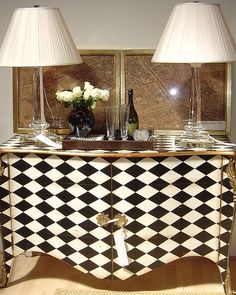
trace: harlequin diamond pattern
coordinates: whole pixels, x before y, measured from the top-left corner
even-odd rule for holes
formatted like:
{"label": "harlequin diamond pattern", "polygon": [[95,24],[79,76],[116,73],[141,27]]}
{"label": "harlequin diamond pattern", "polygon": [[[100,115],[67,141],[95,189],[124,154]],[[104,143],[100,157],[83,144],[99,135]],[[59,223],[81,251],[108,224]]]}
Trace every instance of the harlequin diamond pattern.
{"label": "harlequin diamond pattern", "polygon": [[[145,273],[161,265],[182,257],[195,255],[207,257],[218,264],[223,278],[225,279],[227,264],[229,233],[231,228],[233,211],[233,195],[225,172],[221,171],[223,158],[223,167],[229,160],[220,156],[191,156],[143,158],[104,158],[63,156],[57,155],[11,154],[9,160],[11,177],[12,227],[14,239],[14,255],[18,255],[26,250],[46,252],[72,265],[78,269],[100,278],[114,278],[124,279]],[[114,216],[117,212],[127,215],[128,223],[125,228],[129,265],[125,268],[120,266],[117,257],[116,249],[113,245],[111,234],[114,227],[110,226],[102,228],[97,225],[96,215],[101,212]],[[10,239],[11,227],[9,220],[9,202],[6,184],[3,180],[3,192],[1,202],[5,207],[1,216],[4,231],[4,244],[6,256],[6,263],[10,267],[12,255]]]}
{"label": "harlequin diamond pattern", "polygon": [[[139,161],[128,158],[117,159],[113,164],[115,168],[112,182],[114,198],[113,209],[125,214],[129,221],[126,227],[126,243],[128,251],[129,265],[121,269],[117,260],[115,260],[114,276],[125,279],[134,275],[140,275],[149,271],[160,265],[174,260],[184,256],[204,256],[219,264],[223,280],[225,276],[225,264],[222,268],[228,253],[224,253],[218,262],[218,253],[221,253],[229,241],[229,234],[233,213],[232,194],[225,172],[223,176],[224,180],[221,188],[221,173],[222,165],[220,156],[188,156],[184,157],[163,157],[148,159],[148,165],[144,158]],[[225,165],[228,159],[223,159]],[[222,235],[218,237],[221,230]],[[219,248],[219,237],[221,240]],[[221,198],[221,189],[223,193]]]}
{"label": "harlequin diamond pattern", "polygon": [[81,271],[90,273],[100,278],[109,278],[111,275],[111,264],[110,233],[109,229],[100,228],[97,224],[96,217],[100,211],[110,214],[111,207],[108,201],[110,194],[111,187],[110,174],[110,162],[104,159],[92,158],[65,157],[53,155],[47,156],[37,155],[33,154],[29,155],[18,155],[14,154],[10,156],[11,173],[12,208],[12,226],[14,233],[14,253],[17,255],[27,250],[34,251],[41,251],[57,257],[66,262],[71,264]]}

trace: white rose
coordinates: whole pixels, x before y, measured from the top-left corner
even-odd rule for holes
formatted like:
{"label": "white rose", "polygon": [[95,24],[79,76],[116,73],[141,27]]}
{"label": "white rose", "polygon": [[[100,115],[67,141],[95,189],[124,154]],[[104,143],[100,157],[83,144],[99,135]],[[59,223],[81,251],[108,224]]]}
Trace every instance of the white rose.
{"label": "white rose", "polygon": [[91,85],[89,85],[84,92],[83,96],[85,100],[88,100],[91,95],[92,91],[94,87]]}
{"label": "white rose", "polygon": [[96,88],[93,88],[90,94],[91,97],[96,100],[100,98],[100,89]]}
{"label": "white rose", "polygon": [[74,100],[74,96],[73,92],[69,91],[64,91],[62,92],[63,96],[63,99],[61,99],[65,102],[72,102],[73,98]]}
{"label": "white rose", "polygon": [[72,91],[75,97],[81,97],[82,93],[81,87],[79,86],[75,86],[77,87],[74,87]]}
{"label": "white rose", "polygon": [[84,85],[84,90],[87,90],[85,89],[90,88],[91,89],[92,88],[93,90],[94,86],[89,83],[91,82],[85,82]]}
{"label": "white rose", "polygon": [[104,90],[106,89],[100,91],[100,99],[103,101],[108,101],[110,95],[109,90]]}
{"label": "white rose", "polygon": [[63,101],[63,93],[59,91],[56,92],[56,97],[58,101]]}

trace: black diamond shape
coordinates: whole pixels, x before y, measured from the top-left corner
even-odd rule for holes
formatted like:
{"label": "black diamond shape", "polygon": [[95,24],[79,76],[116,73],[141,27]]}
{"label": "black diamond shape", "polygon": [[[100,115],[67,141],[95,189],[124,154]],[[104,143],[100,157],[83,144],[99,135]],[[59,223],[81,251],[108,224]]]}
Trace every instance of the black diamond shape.
{"label": "black diamond shape", "polygon": [[15,194],[23,199],[24,199],[32,195],[32,192],[24,187],[21,187],[15,191]]}
{"label": "black diamond shape", "polygon": [[26,251],[31,248],[35,246],[34,244],[33,244],[29,241],[25,239],[21,240],[20,242],[16,243],[16,246],[20,248],[25,250]]}
{"label": "black diamond shape", "polygon": [[70,247],[68,244],[66,244],[62,246],[57,249],[65,255],[68,256],[76,252],[74,248]]}
{"label": "black diamond shape", "polygon": [[64,203],[69,202],[72,200],[74,200],[75,196],[68,192],[68,191],[65,190],[57,194],[57,198],[64,202]]}
{"label": "black diamond shape", "polygon": [[56,209],[63,214],[65,216],[69,216],[69,215],[74,213],[76,211],[74,210],[76,209],[72,208],[66,204],[65,204],[60,207]]}
{"label": "black diamond shape", "polygon": [[232,215],[233,217],[233,207],[230,205],[226,205],[222,207],[221,208],[221,212],[223,215],[228,217],[229,219]]}
{"label": "black diamond shape", "polygon": [[142,201],[143,203],[144,198],[138,194],[133,194],[128,197],[126,199],[127,202],[135,206],[141,203]]}
{"label": "black diamond shape", "polygon": [[208,162],[206,162],[201,165],[197,167],[197,171],[198,170],[204,174],[204,175],[208,175],[209,174],[216,169],[215,167]]}
{"label": "black diamond shape", "polygon": [[184,177],[182,177],[180,178],[173,183],[174,186],[182,190],[186,188],[192,184],[192,181],[190,181],[186,178]]}
{"label": "black diamond shape", "polygon": [[200,179],[197,181],[196,180],[196,184],[197,184],[203,188],[206,189],[212,185],[213,185],[218,182],[215,181],[211,178],[207,176],[204,176],[204,177]]}
{"label": "black diamond shape", "polygon": [[98,185],[92,180],[93,179],[87,178],[79,182],[79,185],[85,189],[88,190],[92,189]]}
{"label": "black diamond shape", "polygon": [[90,247],[86,247],[86,248],[80,250],[80,253],[84,255],[86,258],[90,259],[96,255],[98,254],[95,250]]}
{"label": "black diamond shape", "polygon": [[[90,245],[96,242],[98,239],[89,233],[86,234],[80,237],[80,240],[89,246]],[[109,245],[111,241],[109,238]]]}
{"label": "black diamond shape", "polygon": [[64,175],[66,175],[72,172],[73,170],[74,172],[74,168],[66,162],[63,162],[63,163],[56,167],[56,169]]}
{"label": "black diamond shape", "polygon": [[144,266],[136,261],[132,261],[126,268],[127,268],[127,270],[135,274],[137,273],[144,268]]}
{"label": "black diamond shape", "polygon": [[68,233],[63,232],[63,233],[58,234],[58,236],[64,243],[68,243],[75,239],[76,238]]}
{"label": "black diamond shape", "polygon": [[212,194],[207,191],[203,190],[205,191],[202,191],[198,194],[194,196],[196,198],[202,202],[206,202],[213,198],[215,198],[215,195]]}
{"label": "black diamond shape", "polygon": [[44,188],[42,189],[37,192],[37,196],[39,196],[42,200],[46,200],[50,198],[52,195],[53,194],[46,189]]}
{"label": "black diamond shape", "polygon": [[134,191],[136,192],[144,187],[145,187],[145,183],[142,182],[137,179],[133,179],[132,181],[128,182],[125,186],[129,188],[129,189]]}
{"label": "black diamond shape", "polygon": [[96,227],[97,229],[97,224],[96,224],[89,220],[87,220],[79,224],[80,227],[89,232],[95,229]]}
{"label": "black diamond shape", "polygon": [[178,229],[178,230],[182,230],[187,227],[187,226],[191,223],[186,220],[182,218],[179,218],[177,221],[172,224],[172,226]]}
{"label": "black diamond shape", "polygon": [[126,240],[126,242],[134,247],[136,247],[141,244],[144,240],[138,236],[134,234],[128,238],[126,238],[125,242]]}
{"label": "black diamond shape", "polygon": [[155,217],[158,218],[160,218],[167,214],[169,211],[164,208],[160,206],[155,207],[154,209],[149,212],[149,214],[150,214]]}
{"label": "black diamond shape", "polygon": [[159,177],[160,177],[169,171],[169,169],[165,166],[161,164],[157,164],[159,165],[156,165],[149,170],[149,172],[150,172]]}
{"label": "black diamond shape", "polygon": [[226,219],[221,221],[221,226],[226,230],[230,230],[232,226],[232,222],[231,219],[227,219],[229,218]]}
{"label": "black diamond shape", "polygon": [[149,265],[150,270],[151,268],[152,270],[157,268],[163,265],[164,263],[159,260],[154,261],[152,264]]}
{"label": "black diamond shape", "polygon": [[12,166],[22,172],[23,172],[32,167],[29,163],[28,165],[28,162],[22,159],[21,159],[16,162],[12,164]]}
{"label": "black diamond shape", "polygon": [[19,174],[18,176],[14,177],[14,180],[18,183],[22,185],[26,185],[26,184],[31,182],[32,180],[32,179],[28,177],[28,176],[23,173]]}
{"label": "black diamond shape", "polygon": [[17,232],[16,233],[25,238],[26,238],[33,234],[34,232],[29,229],[28,227],[24,226],[19,229],[15,231]]}
{"label": "black diamond shape", "polygon": [[227,245],[230,240],[230,232],[226,232],[220,235],[220,240],[225,242]]}
{"label": "black diamond shape", "polygon": [[[168,183],[162,179],[160,178],[155,179],[152,183],[148,184],[153,188],[159,191],[168,186],[170,184]],[[159,198],[159,195],[158,196]]]}
{"label": "black diamond shape", "polygon": [[80,264],[81,266],[82,267],[88,271],[90,272],[91,271],[99,267],[98,266],[98,265],[94,263],[90,260],[87,260]]}
{"label": "black diamond shape", "polygon": [[138,165],[134,165],[130,167],[126,170],[126,174],[127,173],[132,176],[135,177],[137,177],[145,172],[145,170],[139,166]]}
{"label": "black diamond shape", "polygon": [[51,179],[44,175],[43,175],[39,177],[35,180],[35,181],[41,185],[43,187],[45,187],[49,185],[53,182]]}
{"label": "black diamond shape", "polygon": [[158,192],[158,193],[150,197],[149,199],[157,205],[160,205],[164,202],[169,199],[169,196],[166,195],[160,192]]}
{"label": "black diamond shape", "polygon": [[22,225],[26,225],[34,220],[32,219],[34,218],[32,218],[23,212],[21,214],[15,217],[15,219],[21,223]]}
{"label": "black diamond shape", "polygon": [[37,163],[34,167],[40,171],[40,172],[45,173],[53,169],[53,167],[46,162],[44,161],[40,161],[42,162]]}
{"label": "black diamond shape", "polygon": [[80,210],[80,214],[81,214],[87,218],[89,219],[90,218],[96,215],[97,215],[97,211],[92,208],[92,207],[87,206],[81,209]]}
{"label": "black diamond shape", "polygon": [[97,173],[97,169],[92,166],[88,164],[85,165],[81,167],[80,168],[80,172],[87,176],[88,177],[95,173],[96,171]]}
{"label": "black diamond shape", "polygon": [[25,211],[29,209],[30,208],[32,208],[32,205],[27,202],[28,201],[22,200],[21,202],[17,203],[16,207],[21,211]]}
{"label": "black diamond shape", "polygon": [[203,243],[204,243],[212,239],[214,236],[213,236],[204,230],[201,231],[201,232],[194,236],[194,238],[198,240]]}
{"label": "black diamond shape", "polygon": [[136,219],[143,215],[144,213],[144,211],[139,209],[140,208],[134,207],[125,213],[127,214],[127,215],[134,219]]}
{"label": "black diamond shape", "polygon": [[39,236],[45,240],[47,240],[55,236],[53,233],[46,228],[43,229],[37,232]]}
{"label": "black diamond shape", "polygon": [[[179,174],[183,176],[193,170],[193,168],[189,165],[183,162],[181,163],[177,166],[174,169],[173,167],[173,171],[174,171]],[[181,160],[182,162],[182,159]]]}
{"label": "black diamond shape", "polygon": [[207,215],[208,213],[212,212],[212,208],[205,204],[202,204],[202,205],[196,208],[195,210],[203,215]]}
{"label": "black diamond shape", "polygon": [[36,220],[43,226],[46,227],[54,223],[54,221],[50,219],[47,215],[45,215]]}
{"label": "black diamond shape", "polygon": [[198,247],[192,250],[202,256],[204,256],[211,252],[212,252],[212,248],[211,248],[204,244],[203,244]]}
{"label": "black diamond shape", "polygon": [[169,252],[165,250],[157,246],[158,247],[156,247],[152,250],[149,252],[149,256],[150,255],[155,258],[158,259],[159,259],[164,256],[164,255],[168,253]]}
{"label": "black diamond shape", "polygon": [[175,208],[172,212],[177,215],[182,217],[191,211],[192,209],[187,206],[183,204]]}
{"label": "black diamond shape", "polygon": [[54,246],[53,246],[46,241],[43,242],[37,246],[44,252],[47,253],[54,250],[55,249]]}
{"label": "black diamond shape", "polygon": [[38,204],[35,206],[35,207],[43,213],[46,214],[49,212],[53,211],[55,209],[47,203],[46,202],[42,202]]}
{"label": "black diamond shape", "polygon": [[174,199],[182,203],[184,203],[190,199],[191,197],[192,199],[192,196],[183,191],[179,192],[173,196],[173,200]]}
{"label": "black diamond shape", "polygon": [[214,224],[214,222],[213,221],[209,219],[204,216],[205,217],[203,217],[196,221],[195,222],[194,224],[201,228],[202,229],[206,230],[206,229]]}
{"label": "black diamond shape", "polygon": [[157,218],[156,221],[149,225],[148,227],[157,232],[160,232],[161,231],[169,225],[167,224],[160,219]]}
{"label": "black diamond shape", "polygon": [[222,199],[223,199],[225,203],[232,204],[234,195],[230,187],[230,190],[229,191],[225,191],[222,195]]}
{"label": "black diamond shape", "polygon": [[179,246],[172,250],[171,253],[179,257],[183,257],[185,254],[189,252],[189,249],[188,249],[181,245],[179,245]]}
{"label": "black diamond shape", "polygon": [[220,247],[220,251],[219,252],[223,255],[227,257],[228,257],[228,253],[229,249],[228,245],[224,245],[223,247]]}
{"label": "black diamond shape", "polygon": [[135,221],[130,222],[127,226],[126,224],[126,229],[132,232],[132,233],[136,233],[143,229],[144,225],[143,227],[143,224],[140,223],[134,220]]}
{"label": "black diamond shape", "polygon": [[75,223],[74,223],[69,219],[65,217],[65,218],[62,219],[57,222],[63,229],[67,230],[75,226]]}
{"label": "black diamond shape", "polygon": [[180,244],[181,244],[186,241],[190,238],[190,236],[182,232],[179,232],[170,239],[172,240]]}
{"label": "black diamond shape", "polygon": [[149,239],[150,242],[158,246],[159,245],[166,241],[167,240],[169,239],[167,237],[162,235],[158,233],[159,234],[157,234]]}
{"label": "black diamond shape", "polygon": [[73,186],[71,185],[75,185],[74,184],[70,179],[65,176],[61,178],[56,181],[56,183],[62,187],[62,188],[67,189],[67,188]]}

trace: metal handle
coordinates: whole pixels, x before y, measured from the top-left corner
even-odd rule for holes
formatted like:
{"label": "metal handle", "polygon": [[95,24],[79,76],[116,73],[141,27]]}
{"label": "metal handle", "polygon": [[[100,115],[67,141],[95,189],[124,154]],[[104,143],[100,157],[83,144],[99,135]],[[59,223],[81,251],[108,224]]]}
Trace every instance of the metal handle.
{"label": "metal handle", "polygon": [[114,219],[110,219],[108,215],[109,214],[99,213],[97,217],[96,216],[97,222],[101,227],[106,226],[110,223],[113,223],[113,221],[115,225],[120,228],[124,227],[127,223],[128,221],[127,217],[125,215],[121,214],[120,213],[115,216]]}

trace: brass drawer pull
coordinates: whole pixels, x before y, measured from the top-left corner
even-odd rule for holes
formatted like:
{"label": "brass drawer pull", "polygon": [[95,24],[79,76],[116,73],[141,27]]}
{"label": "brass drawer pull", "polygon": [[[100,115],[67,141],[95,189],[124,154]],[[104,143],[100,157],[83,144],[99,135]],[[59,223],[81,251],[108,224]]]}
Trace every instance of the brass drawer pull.
{"label": "brass drawer pull", "polygon": [[96,216],[97,222],[101,227],[106,226],[110,223],[113,223],[113,221],[115,225],[120,228],[124,227],[127,223],[128,221],[127,217],[125,215],[121,214],[120,213],[115,216],[114,219],[110,219],[108,215],[109,214],[99,213],[97,217]]}

